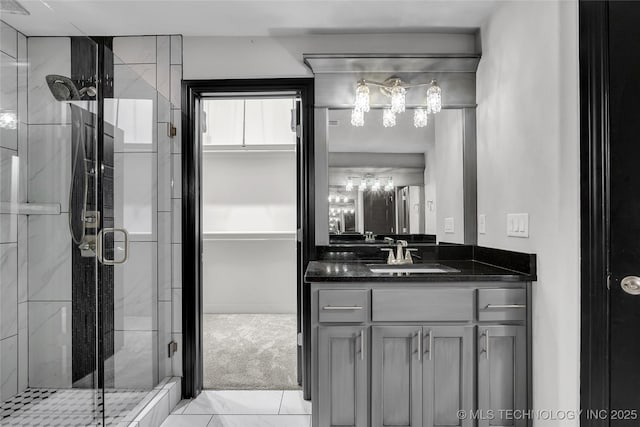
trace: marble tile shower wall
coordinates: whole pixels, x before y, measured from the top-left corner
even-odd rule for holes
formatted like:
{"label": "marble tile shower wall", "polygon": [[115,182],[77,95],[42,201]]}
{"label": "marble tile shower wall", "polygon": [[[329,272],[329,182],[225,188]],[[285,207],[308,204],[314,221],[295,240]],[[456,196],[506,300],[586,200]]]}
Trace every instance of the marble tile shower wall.
{"label": "marble tile shower wall", "polygon": [[[27,217],[2,208],[0,215],[0,402],[26,389],[28,373],[27,353],[28,349],[27,311],[27,274],[26,270],[27,254]],[[0,203],[14,203],[26,201],[27,113],[26,87],[27,83],[27,70],[25,66],[27,54],[27,40],[25,36],[0,20]]]}
{"label": "marble tile shower wall", "polygon": [[[46,74],[71,75],[71,40],[67,37],[27,37],[1,22],[0,48],[1,82],[0,112],[3,119],[16,118],[0,128],[0,202],[22,202],[60,205],[61,215],[24,215],[2,210],[0,217],[0,399],[3,401],[28,387],[71,388],[72,329],[71,322],[71,243],[67,229],[68,215],[67,197],[71,173],[71,119],[69,107],[54,100],[45,82]],[[180,84],[182,73],[182,36],[146,36],[114,38],[116,59],[114,82],[115,97],[124,106],[129,101],[136,103],[151,101],[151,116],[133,117],[133,123],[145,123],[142,129],[134,129],[132,140],[116,138],[114,159],[117,171],[115,181],[116,223],[131,229],[131,259],[115,271],[115,387],[150,387],[168,375],[181,375],[181,329],[180,106]],[[169,358],[167,346],[173,340],[179,343],[178,352]],[[169,122],[178,129],[178,135],[171,139],[166,132]],[[120,125],[130,131],[126,116]]]}
{"label": "marble tile shower wall", "polygon": [[[150,386],[169,375],[181,375],[181,225],[180,134],[181,120],[182,36],[163,36],[115,37],[113,43],[115,57],[114,74],[114,97],[118,100],[120,111],[129,109],[135,113],[136,121],[129,123],[114,107],[114,125],[125,130],[123,140],[115,140],[115,217],[131,233],[130,260],[115,272],[115,387],[129,387]],[[178,342],[178,352],[168,358],[168,345],[172,340]],[[178,135],[169,138],[168,128],[171,124],[178,129]],[[154,108],[150,111],[144,106],[144,100],[152,100]],[[127,99],[136,100],[134,105],[123,103]],[[126,120],[119,124],[115,122],[119,117]],[[152,122],[153,128],[145,127]]]}

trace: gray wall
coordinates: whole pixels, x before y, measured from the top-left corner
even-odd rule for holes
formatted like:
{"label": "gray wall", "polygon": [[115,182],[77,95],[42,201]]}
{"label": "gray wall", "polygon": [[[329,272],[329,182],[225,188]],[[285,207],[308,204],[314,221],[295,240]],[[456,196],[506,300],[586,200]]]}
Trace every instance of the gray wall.
{"label": "gray wall", "polygon": [[[505,2],[482,28],[483,57],[477,73],[478,185],[478,213],[486,215],[487,233],[478,235],[480,245],[538,254],[538,282],[533,285],[533,399],[535,408],[575,410],[579,408],[579,296],[579,140],[578,117],[578,52],[577,1],[543,1]],[[506,213],[530,213],[530,235],[529,239],[506,237]],[[579,421],[544,421],[545,426],[579,426]]]}

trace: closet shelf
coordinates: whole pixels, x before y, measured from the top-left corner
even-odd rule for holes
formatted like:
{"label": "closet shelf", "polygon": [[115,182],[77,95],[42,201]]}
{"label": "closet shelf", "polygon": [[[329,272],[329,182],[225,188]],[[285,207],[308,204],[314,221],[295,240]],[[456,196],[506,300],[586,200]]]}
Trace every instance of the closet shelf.
{"label": "closet shelf", "polygon": [[203,241],[227,241],[232,240],[236,241],[241,240],[286,240],[288,241],[296,239],[296,231],[233,231],[231,232],[203,232]]}
{"label": "closet shelf", "polygon": [[264,153],[287,152],[295,152],[296,148],[295,144],[274,144],[272,145],[252,145],[248,146],[234,145],[203,145],[203,153],[237,153],[241,152],[252,153],[264,152]]}

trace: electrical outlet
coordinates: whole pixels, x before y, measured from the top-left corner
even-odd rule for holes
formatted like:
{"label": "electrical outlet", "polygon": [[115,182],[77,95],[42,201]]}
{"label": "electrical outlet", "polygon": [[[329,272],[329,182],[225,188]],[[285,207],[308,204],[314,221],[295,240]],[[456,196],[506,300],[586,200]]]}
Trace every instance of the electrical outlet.
{"label": "electrical outlet", "polygon": [[525,213],[519,214],[507,214],[507,236],[514,237],[529,238],[529,215]]}
{"label": "electrical outlet", "polygon": [[481,234],[486,234],[486,215],[484,214],[480,214],[478,217],[478,233]]}
{"label": "electrical outlet", "polygon": [[444,218],[444,232],[447,233],[453,234],[454,232],[454,218],[452,217],[446,217],[448,218]]}

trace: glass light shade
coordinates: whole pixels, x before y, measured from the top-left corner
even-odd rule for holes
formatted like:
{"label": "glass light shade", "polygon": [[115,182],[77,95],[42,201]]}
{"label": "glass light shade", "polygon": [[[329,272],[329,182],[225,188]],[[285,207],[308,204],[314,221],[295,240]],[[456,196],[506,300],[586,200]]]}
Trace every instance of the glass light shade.
{"label": "glass light shade", "polygon": [[351,120],[351,124],[356,127],[360,127],[364,126],[364,113],[362,110],[354,109],[353,111],[352,109]]}
{"label": "glass light shade", "polygon": [[390,109],[384,109],[383,114],[383,126],[386,127],[392,127],[396,125],[396,117],[394,112]]}
{"label": "glass light shade", "polygon": [[360,191],[362,191],[366,190],[367,184],[365,179],[362,179],[358,187]]}
{"label": "glass light shade", "polygon": [[405,99],[406,91],[404,87],[398,86],[394,86],[391,90],[391,111],[394,113],[401,113],[405,111]]}
{"label": "glass light shade", "polygon": [[378,180],[377,178],[372,186],[372,191],[378,191],[380,189],[380,185],[379,178]]}
{"label": "glass light shade", "polygon": [[427,91],[427,98],[426,102],[427,106],[427,113],[433,114],[441,111],[442,104],[441,103],[441,88],[437,84],[436,80],[432,80],[431,85]]}
{"label": "glass light shade", "polygon": [[355,105],[354,106],[356,110],[363,112],[370,112],[370,103],[369,90],[368,86],[364,83],[360,82],[357,86],[356,91]]}
{"label": "glass light shade", "polygon": [[389,178],[389,179],[384,189],[388,192],[393,190],[394,186],[394,184],[392,178]]}
{"label": "glass light shade", "polygon": [[345,190],[349,192],[353,190],[353,182],[351,178],[348,178],[345,188]]}
{"label": "glass light shade", "polygon": [[419,109],[414,110],[414,114],[413,123],[416,128],[419,128],[426,127],[428,123],[428,115],[426,110],[422,108],[417,108]]}

